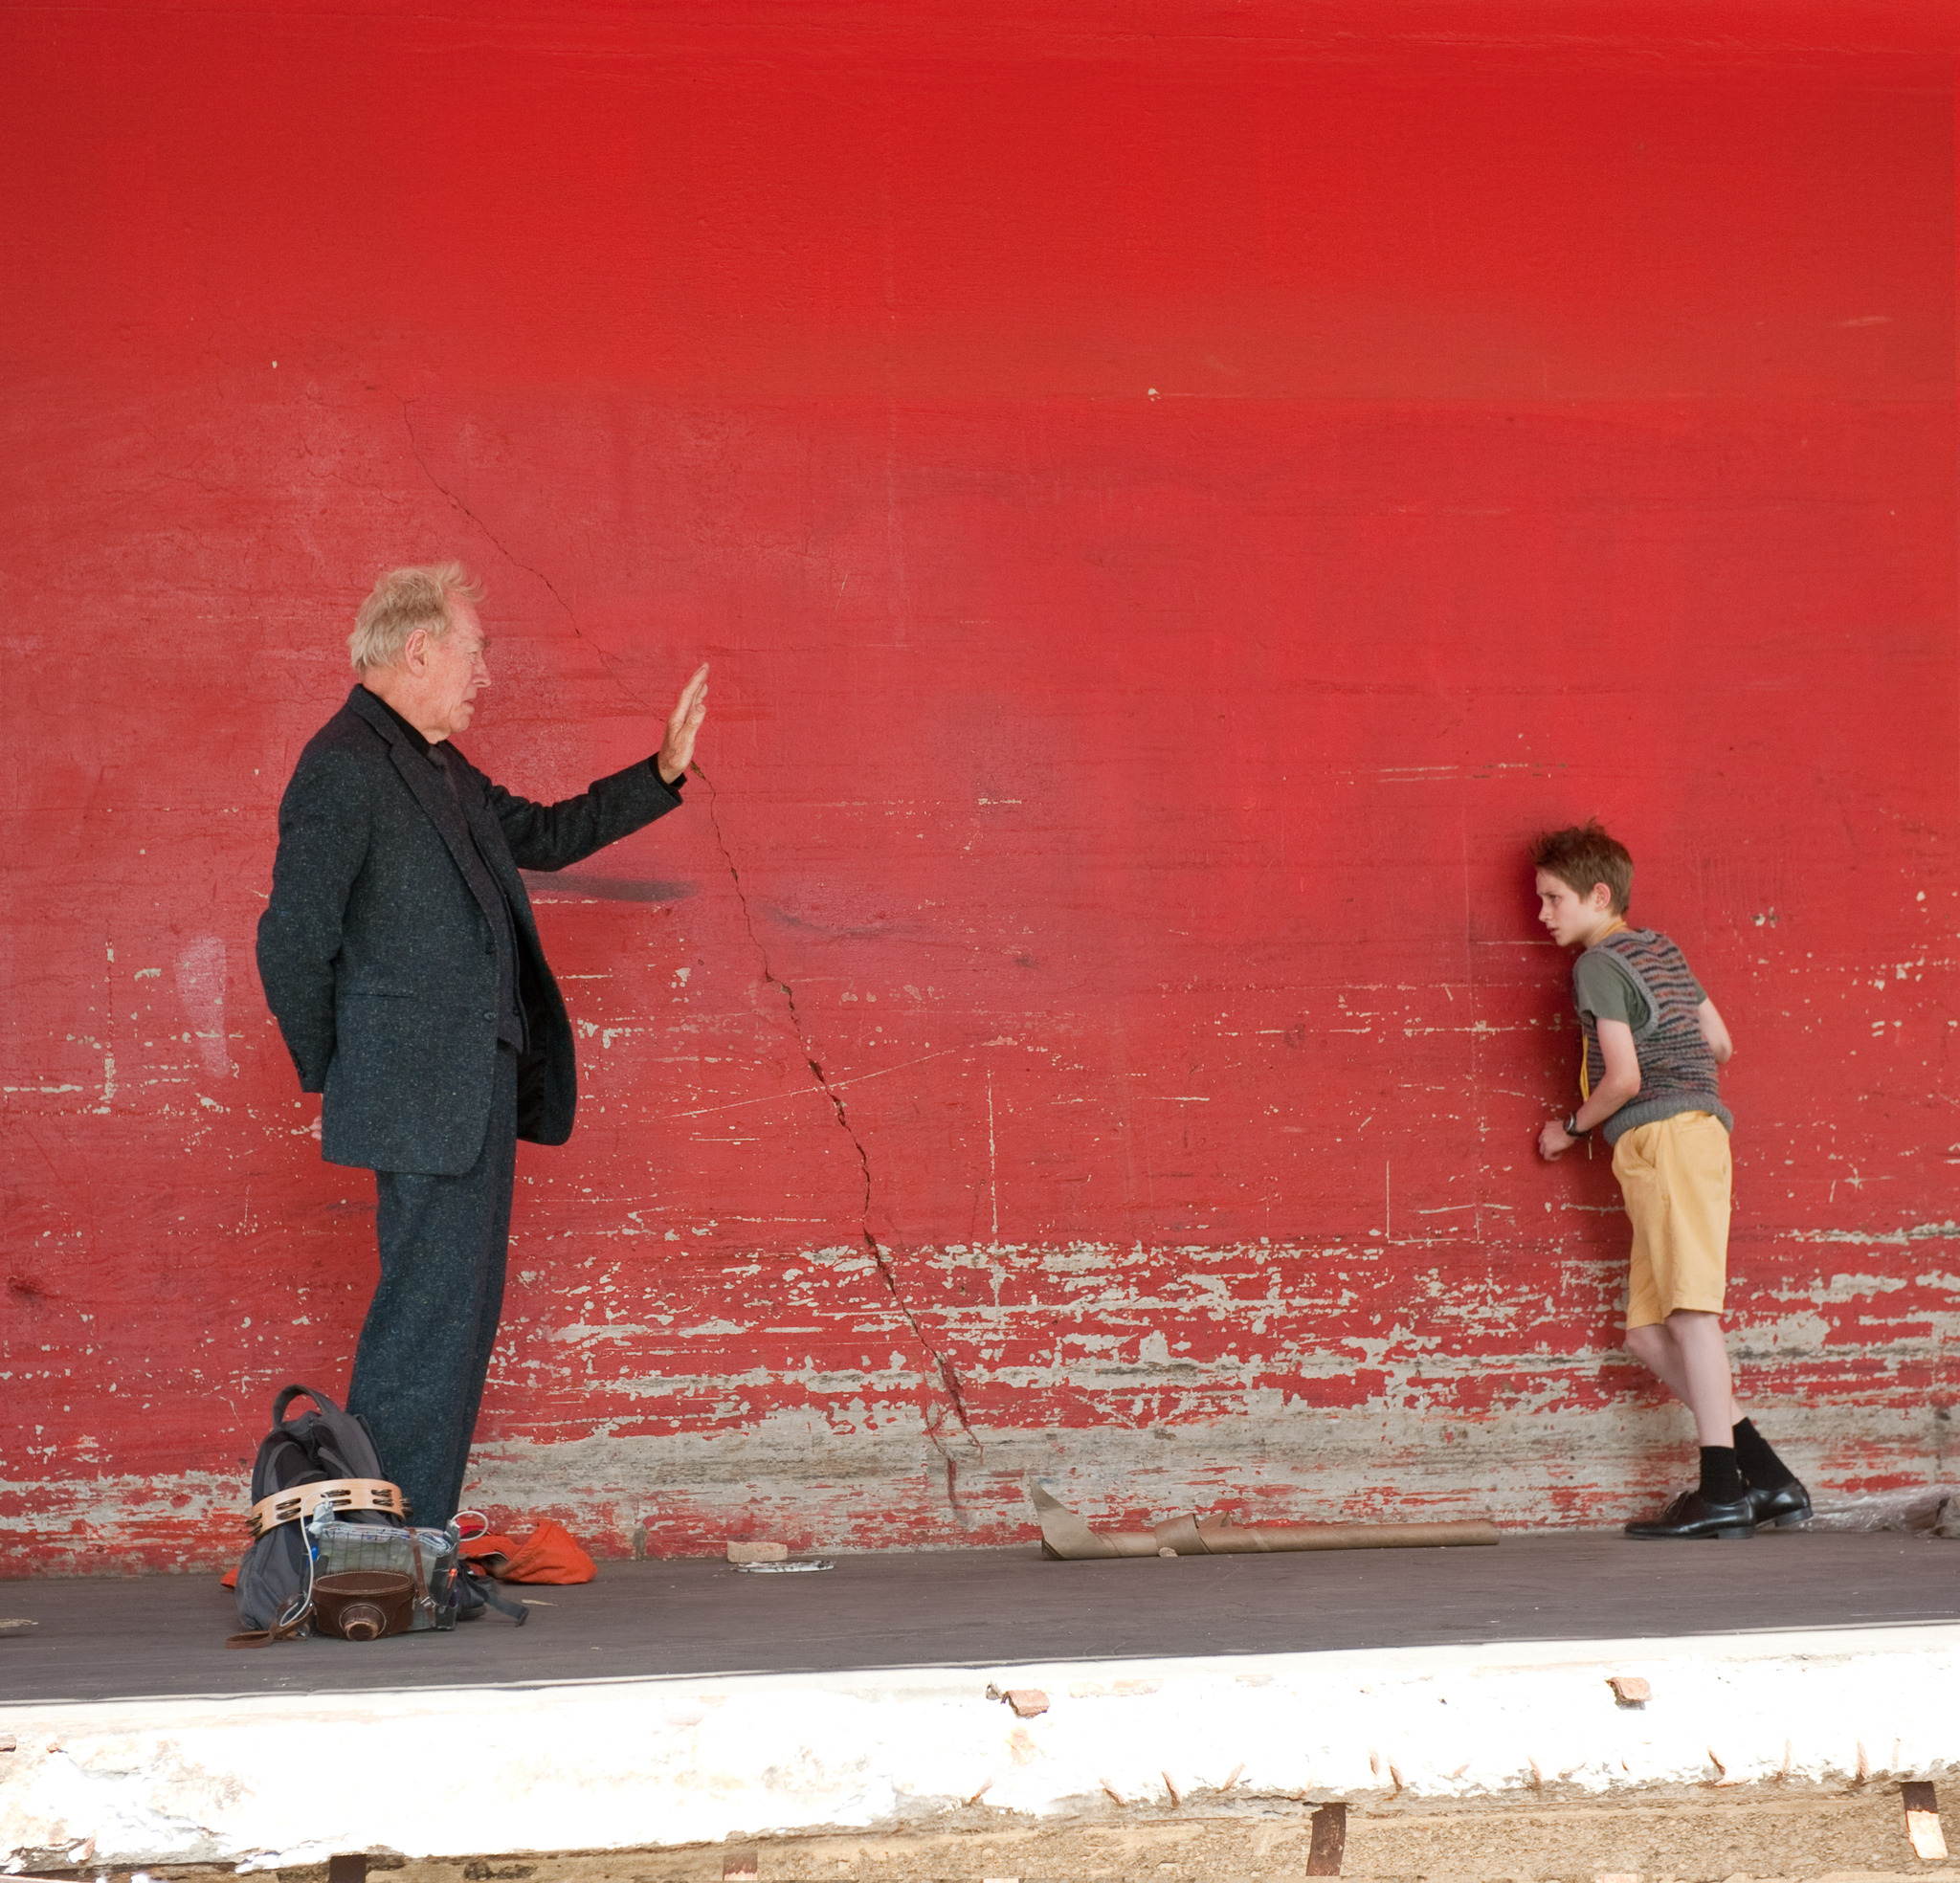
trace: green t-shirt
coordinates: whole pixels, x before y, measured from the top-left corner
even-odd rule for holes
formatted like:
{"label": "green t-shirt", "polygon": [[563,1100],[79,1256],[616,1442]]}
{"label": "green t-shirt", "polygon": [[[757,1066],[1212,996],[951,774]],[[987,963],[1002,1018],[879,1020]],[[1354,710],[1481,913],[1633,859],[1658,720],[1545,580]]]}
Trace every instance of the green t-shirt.
{"label": "green t-shirt", "polygon": [[[1596,1021],[1603,1019],[1624,1022],[1637,1035],[1653,1018],[1648,1001],[1610,950],[1595,947],[1582,954],[1574,964],[1573,975],[1576,1003],[1581,1012]],[[1706,998],[1704,988],[1691,976],[1696,1005]]]}

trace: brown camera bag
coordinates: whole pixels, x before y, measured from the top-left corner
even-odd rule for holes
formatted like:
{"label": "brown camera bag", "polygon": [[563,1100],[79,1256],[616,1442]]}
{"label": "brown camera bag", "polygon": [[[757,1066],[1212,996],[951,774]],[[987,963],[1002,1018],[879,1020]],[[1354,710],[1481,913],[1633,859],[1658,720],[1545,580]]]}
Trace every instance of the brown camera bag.
{"label": "brown camera bag", "polygon": [[312,1626],[319,1633],[353,1641],[366,1641],[407,1632],[412,1627],[415,1587],[410,1576],[387,1571],[344,1571],[315,1579],[312,1595]]}

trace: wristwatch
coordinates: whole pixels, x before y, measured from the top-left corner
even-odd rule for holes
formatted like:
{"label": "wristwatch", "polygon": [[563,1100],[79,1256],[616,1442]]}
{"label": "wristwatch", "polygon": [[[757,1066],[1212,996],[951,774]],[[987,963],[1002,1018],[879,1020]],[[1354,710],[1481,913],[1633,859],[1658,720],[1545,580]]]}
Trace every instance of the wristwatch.
{"label": "wristwatch", "polygon": [[1564,1121],[1563,1128],[1568,1137],[1574,1139],[1585,1138],[1591,1134],[1592,1127],[1580,1128],[1577,1122],[1577,1113],[1575,1109]]}

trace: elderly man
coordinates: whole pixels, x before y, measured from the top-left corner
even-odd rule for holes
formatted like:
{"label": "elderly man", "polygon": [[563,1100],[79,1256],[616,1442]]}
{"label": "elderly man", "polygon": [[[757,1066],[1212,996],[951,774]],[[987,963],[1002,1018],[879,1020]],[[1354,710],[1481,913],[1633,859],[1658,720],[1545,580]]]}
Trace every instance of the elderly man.
{"label": "elderly man", "polygon": [[477,588],[454,564],[386,573],[361,609],[348,645],[360,684],[303,751],[280,804],[273,891],[258,928],[257,960],[264,989],[306,1092],[323,1095],[318,1132],[326,1161],[375,1170],[381,1277],[360,1338],[347,1404],[368,1421],[382,1463],[421,1521],[441,1524],[455,1513],[501,1311],[517,1138],[556,1145],[569,1137],[575,1106],[574,1041],[562,998],[546,962],[520,869],[560,870],[675,809],[706,706],[706,665],[684,687],[656,756],[593,784],[584,795],[542,806],[491,784],[450,742],[468,727],[489,674]]}

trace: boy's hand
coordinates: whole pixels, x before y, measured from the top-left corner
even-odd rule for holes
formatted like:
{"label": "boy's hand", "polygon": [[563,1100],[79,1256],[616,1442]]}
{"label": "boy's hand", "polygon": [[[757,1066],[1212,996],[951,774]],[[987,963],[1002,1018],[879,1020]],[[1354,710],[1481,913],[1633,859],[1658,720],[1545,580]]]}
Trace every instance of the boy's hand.
{"label": "boy's hand", "polygon": [[1578,1141],[1567,1133],[1562,1120],[1554,1119],[1545,1122],[1538,1136],[1537,1150],[1542,1159],[1548,1162],[1555,1161]]}

